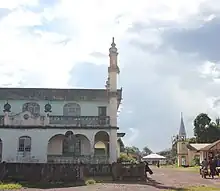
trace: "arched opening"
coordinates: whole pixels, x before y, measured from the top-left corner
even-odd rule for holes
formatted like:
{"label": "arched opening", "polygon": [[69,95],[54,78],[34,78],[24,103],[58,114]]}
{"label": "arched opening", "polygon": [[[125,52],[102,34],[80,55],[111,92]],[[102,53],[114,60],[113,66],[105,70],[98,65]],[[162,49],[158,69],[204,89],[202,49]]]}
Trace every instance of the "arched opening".
{"label": "arched opening", "polygon": [[85,135],[79,134],[74,135],[73,132],[69,131],[68,131],[64,134],[66,135],[60,134],[58,134],[54,136],[49,140],[48,145],[48,155],[56,155],[71,156],[90,155],[91,149],[90,141],[89,140]]}
{"label": "arched opening", "polygon": [[97,156],[108,156],[109,154],[109,136],[107,132],[103,131],[98,131],[100,132],[96,133],[95,138],[94,153]]}
{"label": "arched opening", "polygon": [[80,116],[81,114],[81,108],[79,104],[75,103],[68,103],[64,105],[63,110],[63,115],[66,116]]}
{"label": "arched opening", "polygon": [[2,153],[3,143],[1,139],[0,140],[0,163],[2,160]]}
{"label": "arched opening", "polygon": [[91,151],[91,145],[89,139],[84,135],[80,134],[76,134],[75,136],[77,141],[76,142],[76,151],[75,149],[76,154],[81,155],[90,155]]}
{"label": "arched opening", "polygon": [[52,136],[48,142],[48,146],[47,153],[49,155],[62,155],[63,153],[63,141],[65,138],[66,137],[62,134],[56,134],[58,135],[54,135],[53,138]]}
{"label": "arched opening", "polygon": [[34,102],[30,102],[23,104],[22,108],[22,112],[29,111],[32,115],[37,117],[38,116],[40,115],[40,105],[38,103]]}
{"label": "arched opening", "polygon": [[21,136],[20,138],[19,136],[18,145],[18,151],[21,152],[27,152],[25,153],[31,152],[31,137],[27,136]]}

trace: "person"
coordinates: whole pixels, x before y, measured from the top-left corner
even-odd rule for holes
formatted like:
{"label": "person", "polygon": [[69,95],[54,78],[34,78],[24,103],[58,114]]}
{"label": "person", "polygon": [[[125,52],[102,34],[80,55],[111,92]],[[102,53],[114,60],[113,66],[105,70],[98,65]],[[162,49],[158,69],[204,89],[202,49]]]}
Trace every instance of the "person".
{"label": "person", "polygon": [[212,158],[210,161],[210,174],[212,178],[213,179],[216,173],[216,161]]}
{"label": "person", "polygon": [[160,161],[157,161],[157,166],[159,169],[160,165]]}
{"label": "person", "polygon": [[148,171],[151,176],[153,174],[153,172],[150,168],[148,162],[145,161],[145,170],[146,176]]}
{"label": "person", "polygon": [[202,161],[202,169],[207,170],[208,170],[208,162],[206,158]]}
{"label": "person", "polygon": [[206,176],[208,172],[208,166],[209,164],[206,158],[205,157],[201,164],[201,168],[200,172],[203,177],[207,177]]}

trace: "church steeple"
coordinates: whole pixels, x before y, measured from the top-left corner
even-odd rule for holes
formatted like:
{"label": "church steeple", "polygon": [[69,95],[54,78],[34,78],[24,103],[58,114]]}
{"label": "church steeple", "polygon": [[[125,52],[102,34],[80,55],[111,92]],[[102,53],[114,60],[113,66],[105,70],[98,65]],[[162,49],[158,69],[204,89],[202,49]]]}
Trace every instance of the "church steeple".
{"label": "church steeple", "polygon": [[183,119],[182,111],[181,113],[181,120],[180,124],[179,135],[178,133],[179,138],[184,139],[186,139],[186,131]]}

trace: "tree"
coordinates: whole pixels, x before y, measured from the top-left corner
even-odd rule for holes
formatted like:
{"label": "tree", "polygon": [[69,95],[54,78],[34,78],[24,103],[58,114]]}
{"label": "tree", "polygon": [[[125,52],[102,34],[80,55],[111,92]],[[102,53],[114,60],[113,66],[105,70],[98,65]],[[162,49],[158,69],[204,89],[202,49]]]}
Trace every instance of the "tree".
{"label": "tree", "polygon": [[196,137],[190,137],[192,138],[187,138],[186,141],[190,143],[196,143],[197,142]]}
{"label": "tree", "polygon": [[139,154],[140,152],[139,148],[138,148],[134,146],[130,147],[126,146],[125,148],[125,152],[133,154]]}
{"label": "tree", "polygon": [[143,149],[143,153],[146,155],[148,155],[154,153],[148,148],[150,147],[145,146]]}
{"label": "tree", "polygon": [[219,122],[219,118],[217,118],[215,122],[211,122],[211,118],[206,114],[205,113],[201,113],[195,118],[194,123],[194,134],[196,138],[196,142],[199,143],[211,143],[219,139],[220,133]]}

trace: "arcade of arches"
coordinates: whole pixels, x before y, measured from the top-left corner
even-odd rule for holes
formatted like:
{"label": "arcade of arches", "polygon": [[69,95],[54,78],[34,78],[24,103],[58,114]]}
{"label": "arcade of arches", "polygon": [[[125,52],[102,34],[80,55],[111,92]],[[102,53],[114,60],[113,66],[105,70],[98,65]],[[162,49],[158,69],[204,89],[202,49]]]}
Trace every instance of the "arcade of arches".
{"label": "arcade of arches", "polygon": [[75,134],[71,131],[66,131],[65,135],[61,134],[58,134],[49,139],[48,146],[48,152],[47,152],[50,157],[51,155],[58,156],[84,156],[88,155],[103,156],[108,156],[109,154],[109,136],[107,132],[101,131],[97,132],[95,135],[94,140],[90,141],[85,135],[79,134]]}

